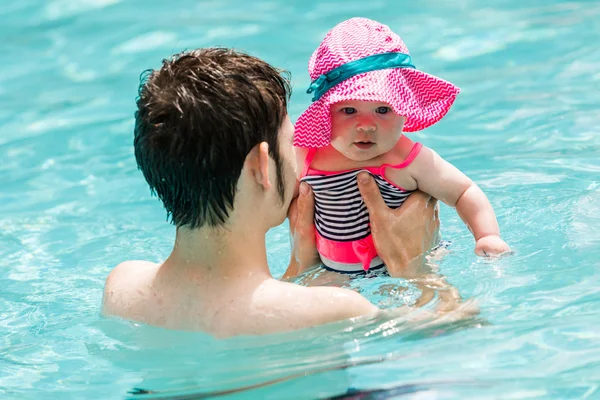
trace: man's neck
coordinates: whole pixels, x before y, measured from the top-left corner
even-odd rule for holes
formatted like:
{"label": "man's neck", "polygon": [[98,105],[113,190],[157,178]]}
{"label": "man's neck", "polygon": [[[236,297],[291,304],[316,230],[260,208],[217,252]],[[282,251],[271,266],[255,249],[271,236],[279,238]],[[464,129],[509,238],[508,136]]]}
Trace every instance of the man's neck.
{"label": "man's neck", "polygon": [[207,275],[223,277],[241,277],[250,273],[265,273],[270,275],[266,257],[265,234],[254,229],[251,233],[242,228],[237,227],[230,227],[210,228],[206,227],[191,230],[185,227],[177,229],[175,244],[171,254],[165,263],[171,269],[180,269],[187,270],[189,274],[195,270],[201,275]]}

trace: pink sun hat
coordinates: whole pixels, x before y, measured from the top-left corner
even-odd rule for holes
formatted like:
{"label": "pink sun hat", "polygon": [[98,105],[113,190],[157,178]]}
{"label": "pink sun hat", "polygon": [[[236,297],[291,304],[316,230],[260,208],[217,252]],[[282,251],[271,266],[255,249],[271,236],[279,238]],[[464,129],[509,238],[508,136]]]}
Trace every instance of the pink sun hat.
{"label": "pink sun hat", "polygon": [[313,94],[313,102],[295,123],[294,145],[298,147],[313,148],[325,147],[330,144],[331,134],[331,124],[330,105],[349,100],[375,101],[389,104],[396,114],[406,117],[404,132],[412,132],[424,129],[438,122],[449,110],[461,89],[446,81],[418,70],[414,66],[407,48],[399,36],[392,31],[388,26],[366,18],[352,18],[337,25],[329,32],[310,58],[308,68],[312,83],[308,91]]}

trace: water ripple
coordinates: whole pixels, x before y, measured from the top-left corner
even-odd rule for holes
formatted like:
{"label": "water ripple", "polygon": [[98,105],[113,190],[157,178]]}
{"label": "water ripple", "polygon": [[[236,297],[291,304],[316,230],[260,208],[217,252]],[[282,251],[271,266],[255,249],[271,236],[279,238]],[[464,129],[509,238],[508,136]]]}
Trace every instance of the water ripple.
{"label": "water ripple", "polygon": [[[401,393],[434,398],[597,398],[597,377],[600,370],[599,323],[597,319],[600,251],[599,220],[600,125],[599,71],[600,5],[592,1],[500,1],[490,4],[476,0],[403,2],[401,8],[394,1],[342,2],[182,1],[176,5],[133,0],[53,1],[26,0],[3,5],[0,16],[4,60],[0,83],[0,285],[0,395],[9,398],[65,398],[122,397],[135,387],[157,390],[224,390],[303,374],[239,396],[251,398],[324,398],[345,392],[348,387],[388,389]],[[361,319],[288,334],[217,341],[201,334],[175,333],[99,317],[103,281],[112,267],[126,258],[160,261],[168,254],[174,234],[157,199],[151,197],[133,159],[132,138],[134,104],[140,74],[177,50],[221,44],[242,49],[292,71],[294,90],[289,113],[294,120],[309,103],[306,61],[327,30],[344,19],[361,14],[387,23],[402,35],[419,67],[456,83],[463,90],[444,122],[410,136],[433,148],[480,184],[494,206],[504,236],[515,255],[491,261],[475,257],[472,237],[453,209],[441,207],[442,237],[452,242],[447,254],[433,261],[434,267],[466,299],[474,299],[481,309],[480,317],[461,323],[432,326],[405,317]],[[379,306],[390,309],[415,302],[420,290],[405,281],[378,277],[344,284],[359,291]],[[287,265],[290,247],[286,224],[268,232],[269,260],[274,275],[281,276]],[[426,310],[438,305],[436,297]]]}

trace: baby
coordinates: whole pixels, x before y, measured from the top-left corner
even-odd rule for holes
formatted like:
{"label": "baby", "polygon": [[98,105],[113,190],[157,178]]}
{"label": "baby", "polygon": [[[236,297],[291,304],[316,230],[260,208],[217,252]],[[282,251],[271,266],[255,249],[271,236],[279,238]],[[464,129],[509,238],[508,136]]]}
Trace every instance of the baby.
{"label": "baby", "polygon": [[385,203],[391,208],[399,208],[410,194],[418,189],[455,208],[475,237],[477,255],[494,255],[509,251],[508,245],[500,238],[498,224],[492,207],[484,193],[464,174],[433,151],[402,134],[424,129],[438,122],[448,111],[459,92],[459,88],[441,79],[417,70],[402,39],[385,25],[365,18],[353,18],[335,26],[326,36],[309,61],[309,73],[313,81],[308,90],[313,96],[313,102],[296,122],[294,140],[299,167],[303,165],[299,179],[308,183],[314,191],[317,248],[325,268],[342,273],[356,273],[383,268],[383,262],[377,254],[370,232],[368,212],[358,190],[357,175],[362,171],[368,171],[376,180]]}

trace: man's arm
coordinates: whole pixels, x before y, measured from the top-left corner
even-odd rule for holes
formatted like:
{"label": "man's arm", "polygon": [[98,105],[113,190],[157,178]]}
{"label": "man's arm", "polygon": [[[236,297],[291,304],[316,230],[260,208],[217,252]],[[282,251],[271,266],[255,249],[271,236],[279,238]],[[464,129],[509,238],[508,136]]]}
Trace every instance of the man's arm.
{"label": "man's arm", "polygon": [[360,317],[374,317],[383,316],[386,320],[403,318],[403,322],[413,322],[418,323],[422,326],[431,326],[470,318],[476,316],[480,310],[474,302],[455,303],[450,305],[443,300],[437,302],[435,308],[431,310],[416,309],[409,306],[404,306],[383,310],[378,308],[361,295],[349,289],[330,287],[305,288],[310,291],[310,295],[303,296],[312,306],[303,305],[304,314],[299,317],[305,327],[318,325]]}
{"label": "man's arm", "polygon": [[440,300],[437,306],[441,311],[451,311],[459,308],[461,298],[457,290],[447,282],[442,275],[433,272],[430,267],[425,261],[425,255],[438,240],[439,226],[438,210],[436,199],[422,192],[418,191],[410,195],[401,208],[393,209],[389,208],[382,199],[378,186],[369,173],[362,173],[358,175],[359,189],[369,213],[373,238],[378,254],[383,260],[390,276],[407,279],[418,287],[421,291],[421,295],[416,305],[420,306],[428,303],[434,298],[436,291]]}
{"label": "man's arm", "polygon": [[[410,280],[422,290],[422,296],[417,306],[429,302],[435,295],[434,290],[438,292],[440,300],[436,307],[437,312],[447,313],[463,308],[458,291],[446,282],[442,276],[433,273],[424,261],[425,255],[437,241],[439,226],[437,200],[419,191],[412,194],[399,209],[392,210],[384,203],[377,185],[368,173],[359,174],[359,178],[364,177],[364,181],[359,180],[359,188],[369,212],[374,243],[379,254],[385,262],[391,276],[402,277]],[[314,210],[313,194],[308,184],[303,184],[298,198],[293,201],[288,214],[293,245],[290,264],[283,278],[294,277],[320,262],[315,243]],[[345,319],[381,311],[358,293],[350,293],[347,301],[335,301],[335,307],[329,309],[323,316],[323,322]],[[393,312],[405,314],[411,310],[407,307],[403,307]],[[347,293],[348,289],[332,288],[320,288],[327,290],[341,290]],[[464,315],[472,315],[472,308]],[[320,302],[327,304],[324,297]]]}

